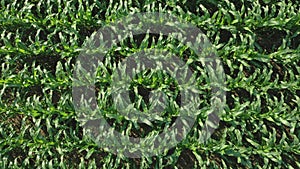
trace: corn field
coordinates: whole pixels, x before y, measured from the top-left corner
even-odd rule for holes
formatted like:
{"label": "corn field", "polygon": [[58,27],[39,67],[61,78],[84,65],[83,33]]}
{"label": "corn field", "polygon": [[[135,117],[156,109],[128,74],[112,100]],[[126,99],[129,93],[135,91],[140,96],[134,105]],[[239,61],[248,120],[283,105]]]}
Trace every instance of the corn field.
{"label": "corn field", "polygon": [[[78,0],[15,1],[0,0],[0,62],[1,66],[0,75],[0,168],[213,168],[300,168],[300,13],[300,1],[277,0],[190,0],[177,1],[131,0],[118,1]],[[214,48],[224,70],[226,99],[223,112],[219,115],[218,126],[205,142],[200,142],[200,132],[207,118],[212,94],[208,73],[195,52],[188,46],[173,38],[158,34],[145,33],[128,37],[111,48],[105,55],[106,61],[96,70],[95,87],[98,107],[103,113],[107,123],[119,132],[132,137],[143,138],[167,130],[178,116],[178,108],[182,103],[178,99],[180,92],[179,82],[168,74],[161,71],[143,71],[134,76],[129,85],[129,101],[134,103],[134,107],[142,111],[149,109],[149,90],[160,89],[166,93],[166,98],[173,101],[160,116],[153,116],[153,121],[127,118],[117,113],[113,103],[123,99],[115,100],[110,97],[114,80],[113,69],[130,55],[143,49],[158,48],[169,51],[186,63],[195,77],[195,83],[201,99],[197,104],[199,111],[189,132],[177,145],[159,154],[134,158],[112,153],[106,149],[99,146],[85,134],[85,129],[79,122],[74,106],[72,92],[76,60],[87,44],[89,37],[105,26],[116,22],[122,17],[143,12],[155,12],[171,14],[183,22],[189,23],[202,31]]]}

